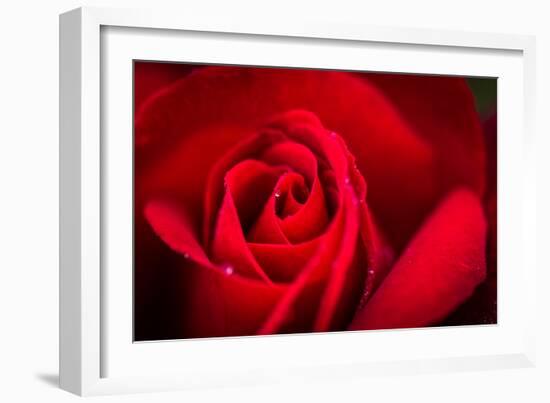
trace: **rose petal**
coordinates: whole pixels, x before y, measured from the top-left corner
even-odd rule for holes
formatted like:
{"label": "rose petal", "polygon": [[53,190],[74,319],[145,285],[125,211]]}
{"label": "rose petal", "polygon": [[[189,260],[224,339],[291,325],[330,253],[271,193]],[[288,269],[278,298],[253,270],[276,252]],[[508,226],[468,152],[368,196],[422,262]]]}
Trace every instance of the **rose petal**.
{"label": "rose petal", "polygon": [[195,267],[185,271],[181,280],[177,303],[182,309],[180,320],[182,337],[205,337],[254,335],[258,329],[285,292],[286,288],[278,285],[268,285],[263,282],[244,278],[235,272],[229,276],[220,270],[213,271],[203,267]]}
{"label": "rose petal", "polygon": [[185,210],[174,203],[166,200],[153,200],[148,202],[144,210],[144,215],[155,233],[164,241],[164,243],[174,251],[205,266],[213,266],[202,247],[197,240],[189,220],[185,214]]}
{"label": "rose petal", "polygon": [[[377,74],[362,74],[363,79],[377,86],[395,107],[408,125],[413,128],[416,135],[429,142],[433,146],[437,187],[436,195],[441,195],[458,185],[466,186],[481,196],[485,187],[485,153],[480,122],[476,111],[474,98],[465,80],[459,77],[415,75]],[[374,201],[375,212],[381,212],[381,224],[391,229],[392,237],[398,236],[401,227],[397,218],[393,219],[391,215],[385,214],[388,199]],[[417,179],[415,184],[421,180]]]}
{"label": "rose petal", "polygon": [[205,244],[209,245],[212,240],[212,232],[218,210],[222,201],[224,189],[224,183],[227,172],[235,165],[241,161],[248,159],[252,159],[261,154],[266,148],[285,139],[282,133],[274,133],[270,135],[249,135],[243,140],[235,144],[225,152],[223,156],[213,165],[208,175],[208,179],[206,184],[205,201],[205,215],[203,223],[203,239]]}
{"label": "rose petal", "polygon": [[485,185],[484,171],[485,157],[482,130],[475,106],[475,99],[464,78],[440,76],[381,74],[364,74],[366,79],[381,89],[383,93],[391,99],[392,103],[398,107],[399,111],[416,130],[417,134],[427,140],[436,147],[439,179],[445,188],[459,184],[466,185],[478,194],[483,192]]}
{"label": "rose petal", "polygon": [[[248,235],[249,241],[260,243],[272,242],[281,243],[292,242],[296,243],[308,240],[320,234],[328,221],[328,214],[323,190],[317,178],[317,158],[327,159],[331,170],[336,171],[342,179],[346,173],[346,165],[347,161],[340,144],[335,141],[322,126],[317,117],[307,111],[298,110],[285,113],[272,120],[267,129],[261,131],[263,135],[280,136],[294,140],[295,142],[283,141],[268,148],[262,155],[262,159],[274,163],[287,164],[291,167],[296,167],[298,172],[303,172],[311,184],[311,191],[304,205],[297,209],[295,204],[291,214],[280,220],[276,217],[278,212],[276,208],[278,203],[268,202],[258,220],[252,228]],[[289,181],[296,183],[294,175],[288,174],[280,179],[276,186],[275,197],[282,201],[293,188]],[[312,155],[312,150],[316,152],[316,156]]]}
{"label": "rose petal", "polygon": [[367,270],[366,282],[363,291],[361,306],[362,307],[382,282],[391,267],[394,257],[394,252],[382,235],[367,204],[363,202],[360,207],[361,231],[361,239],[363,244],[363,248],[366,252],[367,256],[366,260]]}
{"label": "rose petal", "polygon": [[344,144],[338,135],[324,128],[323,124],[315,114],[309,111],[301,109],[293,109],[282,114],[272,119],[268,126],[266,132],[271,133],[273,129],[275,132],[281,132],[293,140],[304,145],[310,150],[314,152],[318,161],[326,163],[338,178],[343,178],[348,174],[347,169],[347,157],[344,150],[347,150]]}
{"label": "rose petal", "polygon": [[238,273],[247,277],[259,279],[269,284],[273,283],[258,264],[248,247],[239,220],[233,198],[230,192],[226,192],[221,206],[219,210],[210,252],[212,259],[221,264],[228,264]]}
{"label": "rose petal", "polygon": [[191,72],[194,67],[193,65],[178,63],[164,63],[140,61],[135,61],[133,66],[134,68],[134,107],[137,112],[142,105],[151,95],[164,88],[175,81],[184,77]]}
{"label": "rose petal", "polygon": [[319,248],[320,239],[316,238],[308,242],[296,244],[279,244],[257,243],[249,243],[248,245],[252,253],[262,268],[274,282],[289,282],[294,280]]}
{"label": "rose petal", "polygon": [[319,235],[328,223],[328,217],[325,205],[324,195],[318,180],[314,179],[313,188],[307,199],[306,203],[293,207],[289,207],[288,199],[292,199],[293,188],[297,185],[303,185],[303,178],[296,173],[290,172],[280,177],[274,188],[272,195],[264,207],[257,220],[248,233],[247,238],[250,242],[282,244],[304,242],[310,240]]}
{"label": "rose petal", "polygon": [[[305,274],[298,278],[262,330],[262,332],[285,331],[292,329],[307,329],[304,325],[310,323],[308,318],[313,314],[318,318],[311,325],[314,330],[321,331],[339,327],[348,322],[360,297],[360,292],[364,282],[366,268],[361,260],[361,254],[356,252],[359,224],[358,207],[365,194],[364,182],[353,166],[353,159],[340,137],[325,130],[317,118],[309,112],[301,111],[291,111],[277,118],[269,127],[279,130],[294,140],[303,144],[315,152],[320,161],[328,166],[327,171],[332,172],[335,187],[339,190],[338,214],[344,222],[340,236],[332,239],[333,244],[325,244],[304,269]],[[299,228],[319,219],[320,212],[310,207],[316,203],[315,197],[319,195],[321,206],[325,205],[319,182],[316,177],[308,202],[300,212],[283,220],[296,219],[293,223]],[[315,298],[320,298],[321,303],[317,313],[310,306],[306,309],[302,306]],[[315,276],[322,280],[315,282],[309,279]],[[330,260],[325,260],[329,255],[325,253],[333,254]],[[290,318],[285,318],[284,314],[289,314]],[[296,310],[301,312],[298,316]],[[284,233],[290,238],[289,233]]]}
{"label": "rose petal", "polygon": [[381,217],[381,224],[394,228],[390,234],[395,243],[403,243],[418,224],[421,218],[431,207],[438,196],[431,145],[415,134],[407,123],[378,89],[364,80],[346,73],[304,70],[233,67],[209,67],[197,70],[167,90],[136,117],[136,138],[150,139],[150,145],[143,152],[143,166],[163,157],[168,149],[174,147],[174,142],[210,125],[231,124],[254,130],[273,114],[299,108],[313,111],[326,126],[343,136],[351,151],[356,157],[359,168],[368,181],[375,213]]}
{"label": "rose petal", "polygon": [[[141,318],[139,327],[141,339],[156,339],[221,336],[254,334],[262,322],[282,296],[286,288],[275,284],[244,278],[237,271],[231,272],[224,271],[222,267],[214,264],[205,256],[204,252],[186,223],[184,212],[171,202],[158,200],[149,202],[144,213],[150,225],[167,246],[184,257],[177,260],[171,254],[169,260],[163,259],[164,254],[156,249],[151,249],[151,242],[146,245],[148,251],[154,250],[153,260],[146,268],[149,272],[147,278],[151,279],[159,278],[149,271],[153,269],[165,277],[155,283],[163,293],[148,298],[149,304],[140,299],[140,312],[147,308],[155,310]],[[141,236],[140,240],[146,240],[145,236]],[[145,279],[143,272],[139,278]],[[141,296],[147,296],[141,291]]]}
{"label": "rose petal", "polygon": [[325,204],[324,194],[319,181],[315,179],[309,196],[306,202],[295,214],[288,216],[281,220],[280,226],[287,239],[293,243],[303,242],[311,239],[319,235],[325,228],[328,222],[328,215]]}
{"label": "rose petal", "polygon": [[134,249],[134,337],[136,341],[168,339],[178,337],[180,320],[177,310],[171,297],[179,275],[179,255],[171,250],[164,241],[153,232],[143,213],[143,210],[134,210],[134,234],[135,232]]}
{"label": "rose petal", "polygon": [[279,212],[280,217],[284,219],[289,216],[296,214],[304,205],[302,199],[303,197],[307,197],[309,193],[302,177],[300,175],[297,180],[291,187],[284,197],[284,201],[281,209]]}
{"label": "rose petal", "polygon": [[285,141],[268,148],[261,156],[260,159],[271,165],[287,165],[292,168],[292,170],[304,177],[308,185],[311,186],[317,174],[317,170],[318,170],[316,158],[309,149],[300,143]]}
{"label": "rose petal", "polygon": [[286,167],[275,167],[256,160],[244,160],[232,167],[225,176],[226,192],[230,192],[239,216],[240,225],[245,233],[255,220],[260,213],[263,206],[272,193],[275,186],[280,176],[286,171]]}
{"label": "rose petal", "polygon": [[[309,197],[309,191],[302,176],[294,172],[287,172],[280,177],[278,182],[274,188],[273,195],[272,195],[275,199],[275,211],[278,217],[282,219],[297,213],[304,205],[303,201]],[[302,201],[298,201],[299,198]]]}
{"label": "rose petal", "polygon": [[326,232],[320,240],[319,246],[316,252],[299,274],[297,278],[291,283],[283,296],[278,302],[259,330],[258,334],[290,333],[311,331],[318,309],[318,305],[327,280],[327,275],[331,269],[331,264],[337,252],[345,226],[345,216],[344,209],[340,209],[330,224]]}
{"label": "rose petal", "polygon": [[278,190],[274,188],[272,195],[268,200],[258,218],[247,234],[247,240],[253,243],[276,244],[290,244],[280,225],[280,219],[276,213],[276,203]]}
{"label": "rose petal", "polygon": [[416,235],[368,303],[358,311],[350,327],[351,330],[414,327],[431,325],[442,319],[471,295],[475,288],[485,278],[485,251],[486,223],[478,197],[470,191],[458,190],[449,195],[432,214]]}
{"label": "rose petal", "polygon": [[487,278],[476,290],[473,295],[444,321],[441,325],[497,324],[497,192],[497,114],[493,111],[483,123],[487,150],[487,194],[485,198],[485,214],[488,222],[487,241]]}
{"label": "rose petal", "polygon": [[[166,198],[178,201],[180,208],[185,210],[186,216],[192,226],[194,232],[198,235],[202,232],[202,221],[204,213],[204,188],[210,170],[235,143],[242,135],[242,129],[238,127],[227,126],[212,126],[202,131],[186,137],[172,150],[167,150],[162,159],[151,169],[137,169],[145,167],[142,155],[136,152],[135,158],[136,170],[134,184],[136,211],[141,211],[146,203],[151,199]],[[197,150],[208,150],[208,152],[197,152]]]}
{"label": "rose petal", "polygon": [[342,208],[346,211],[345,225],[342,237],[339,241],[339,248],[331,264],[331,270],[325,291],[321,300],[314,327],[314,331],[325,331],[338,328],[349,321],[359,300],[360,294],[364,281],[366,267],[362,266],[363,261],[358,259],[358,245],[357,241],[359,229],[359,203],[356,196],[350,188],[346,188],[348,194],[345,198],[345,203]]}

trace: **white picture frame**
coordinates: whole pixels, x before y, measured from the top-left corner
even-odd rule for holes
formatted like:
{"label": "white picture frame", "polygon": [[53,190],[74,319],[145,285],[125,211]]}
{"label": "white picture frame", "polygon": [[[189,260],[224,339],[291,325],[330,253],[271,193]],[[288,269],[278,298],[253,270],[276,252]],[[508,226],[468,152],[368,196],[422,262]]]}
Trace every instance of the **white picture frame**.
{"label": "white picture frame", "polygon": [[[60,386],[78,395],[89,395],[305,380],[363,376],[380,373],[393,374],[533,366],[535,361],[535,307],[535,194],[533,146],[533,114],[535,81],[534,38],[530,36],[358,26],[308,20],[211,20],[146,10],[126,10],[95,8],[82,8],[60,15]],[[509,179],[498,187],[499,325],[487,326],[318,334],[134,343],[131,338],[131,268],[127,264],[131,217],[104,213],[123,208],[131,195],[131,153],[126,136],[131,130],[131,88],[127,84],[128,62],[134,59],[202,62],[359,69],[499,77],[499,142],[498,175]],[[303,49],[315,42],[319,48],[341,53],[336,61],[326,61],[317,50],[303,56],[284,59],[285,52],[296,56],[296,47]],[[367,65],[360,55],[366,52],[381,52],[377,62]],[[112,254],[107,242],[120,242],[120,254]],[[356,349],[366,340],[377,349]],[[257,51],[268,40],[272,51]],[[108,271],[116,260],[124,269]],[[231,53],[223,53],[221,46],[230,44]],[[115,167],[109,160],[115,156],[121,162]],[[453,340],[461,340],[460,347],[451,347]],[[109,135],[115,128],[125,135]],[[122,298],[109,298],[114,291]]]}

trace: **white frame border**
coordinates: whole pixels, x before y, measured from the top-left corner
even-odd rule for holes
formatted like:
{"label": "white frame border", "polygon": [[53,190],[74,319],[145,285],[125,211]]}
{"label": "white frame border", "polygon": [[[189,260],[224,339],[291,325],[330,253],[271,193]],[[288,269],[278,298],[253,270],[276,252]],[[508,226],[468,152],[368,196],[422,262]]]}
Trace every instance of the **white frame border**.
{"label": "white frame border", "polygon": [[[156,380],[132,378],[100,378],[101,343],[100,332],[101,307],[100,284],[100,188],[101,184],[100,119],[100,26],[113,26],[188,30],[202,32],[216,32],[414,44],[467,47],[485,49],[519,50],[523,52],[525,100],[523,113],[525,122],[524,145],[525,171],[523,201],[524,233],[535,234],[536,217],[535,208],[534,115],[535,83],[534,38],[528,36],[401,28],[373,27],[305,21],[270,22],[266,20],[201,19],[194,15],[162,14],[148,10],[126,10],[95,8],[82,8],[60,15],[60,384],[62,388],[80,395],[162,390],[217,385],[216,379],[204,380],[168,377]],[[527,330],[528,342],[523,353],[486,357],[443,359],[377,364],[356,363],[350,364],[357,375],[432,372],[525,366],[534,366],[535,318],[529,318]],[[534,294],[536,274],[535,243],[524,239],[522,259],[527,275],[525,295],[531,298],[528,302],[534,312],[535,299]],[[285,380],[304,380],[303,370],[299,375],[294,371],[272,371],[262,376],[252,375],[244,383]],[[337,377],[337,369],[329,367],[314,367],[309,371],[307,378]]]}

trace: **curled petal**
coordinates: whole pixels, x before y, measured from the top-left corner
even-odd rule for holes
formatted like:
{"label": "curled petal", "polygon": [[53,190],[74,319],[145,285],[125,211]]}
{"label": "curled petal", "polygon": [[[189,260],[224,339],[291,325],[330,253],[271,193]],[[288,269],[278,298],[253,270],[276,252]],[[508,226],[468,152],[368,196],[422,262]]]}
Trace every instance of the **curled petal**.
{"label": "curled petal", "polygon": [[306,179],[307,183],[310,187],[317,175],[318,168],[316,158],[312,153],[310,149],[299,143],[287,141],[275,145],[269,148],[261,155],[260,159],[265,162],[272,165],[287,165]]}
{"label": "curled petal", "polygon": [[255,243],[286,244],[290,244],[280,225],[280,219],[276,213],[276,202],[278,189],[274,189],[272,195],[264,206],[262,211],[247,235],[247,241]]}
{"label": "curled petal", "polygon": [[252,159],[268,147],[281,141],[284,139],[284,135],[280,133],[275,133],[270,135],[249,135],[242,141],[232,145],[212,167],[209,173],[205,189],[204,209],[205,213],[203,224],[203,240],[205,245],[209,245],[212,240],[212,233],[216,219],[218,209],[220,208],[224,194],[224,184],[226,177],[228,171],[243,160]]}
{"label": "curled petal", "polygon": [[290,285],[258,331],[259,334],[287,333],[310,331],[313,326],[318,310],[318,304],[325,288],[327,277],[331,269],[331,265],[337,252],[345,225],[345,213],[340,209],[323,236],[315,253]]}
{"label": "curled petal", "polygon": [[[483,195],[486,181],[485,168],[485,150],[481,125],[476,111],[474,98],[464,78],[458,77],[415,75],[383,74],[360,74],[363,80],[376,87],[390,100],[397,112],[418,137],[429,144],[433,157],[431,199],[428,204],[434,206],[439,197],[457,186],[467,187],[479,196]],[[374,210],[380,216],[382,225],[389,230],[389,235],[401,244],[408,239],[400,235],[409,231],[409,227],[414,229],[420,222],[414,223],[416,217],[422,218],[429,210],[422,210],[420,205],[409,206],[406,211],[409,216],[390,215],[385,212],[399,207],[395,206],[386,207],[389,200],[384,199],[378,194],[373,194]],[[429,187],[422,192],[418,189],[409,189],[406,191],[417,192],[429,196]],[[411,184],[425,186],[419,176]]]}
{"label": "curled petal", "polygon": [[[184,214],[200,240],[202,229],[202,218],[204,214],[204,192],[209,172],[242,135],[242,129],[234,126],[221,125],[223,126],[211,126],[184,138],[172,149],[166,151],[163,156],[154,166],[144,169],[144,155],[136,151],[135,160],[136,170],[134,183],[135,187],[135,205],[136,211],[143,211],[145,204],[149,201],[161,198],[177,201],[180,209],[185,210]],[[196,151],[208,149],[207,153],[198,152]]]}
{"label": "curled petal", "polygon": [[153,200],[148,202],[144,210],[144,215],[149,224],[158,237],[162,239],[169,248],[185,257],[193,260],[204,266],[210,266],[212,265],[204,250],[197,240],[189,220],[184,210],[180,208],[173,202],[165,200]]}
{"label": "curled petal", "polygon": [[313,186],[305,204],[293,214],[286,217],[281,220],[281,228],[287,239],[294,243],[307,241],[321,234],[326,227],[329,218],[327,213],[326,204],[322,188],[318,180],[314,180]]}
{"label": "curled petal", "polygon": [[390,269],[394,259],[394,254],[393,250],[381,233],[367,204],[363,204],[360,209],[361,229],[361,236],[364,248],[367,252],[367,280],[364,291],[364,297],[368,298],[381,283]]}
{"label": "curled petal", "polygon": [[347,188],[348,194],[345,198],[343,207],[346,211],[346,216],[344,230],[340,240],[338,250],[333,259],[326,288],[323,294],[314,326],[314,331],[325,331],[333,329],[333,324],[337,323],[336,328],[350,320],[349,315],[353,314],[353,307],[359,300],[359,295],[365,276],[365,269],[358,257],[358,249],[362,247],[358,244],[359,222],[359,206],[356,197],[351,188]]}
{"label": "curled petal", "polygon": [[450,194],[432,214],[412,240],[373,296],[362,309],[358,311],[350,327],[351,330],[414,327],[431,325],[441,320],[469,297],[485,277],[486,269],[485,244],[486,236],[486,223],[479,199],[475,194],[467,190],[459,190]]}
{"label": "curled petal", "polygon": [[[206,337],[254,334],[285,292],[286,287],[243,277],[236,271],[227,272],[223,267],[214,264],[208,259],[187,223],[184,212],[171,202],[160,200],[148,202],[145,212],[145,216],[155,234],[171,249],[179,254],[179,260],[172,255],[167,255],[171,259],[159,260],[158,255],[154,256],[157,266],[148,265],[146,275],[151,279],[158,279],[159,274],[163,279],[162,292],[147,305],[140,301],[139,310],[155,309],[154,321],[139,325],[140,340],[149,339],[153,340],[184,337]],[[159,249],[156,253],[160,254],[163,249]],[[144,280],[144,273],[139,277]],[[141,235],[140,240],[146,239]]]}
{"label": "curled petal", "polygon": [[248,243],[249,248],[262,268],[274,282],[289,282],[295,279],[306,265],[318,249],[320,242],[320,238],[316,238],[308,242],[296,244]]}
{"label": "curled petal", "polygon": [[[276,114],[295,109],[309,110],[319,117],[325,126],[341,135],[357,160],[358,168],[369,183],[372,206],[382,225],[388,226],[390,240],[399,245],[403,244],[440,195],[435,170],[433,150],[430,142],[417,135],[407,121],[378,88],[369,81],[347,73],[310,70],[233,67],[209,67],[195,70],[185,78],[168,87],[136,115],[136,143],[149,145],[136,151],[142,169],[153,165],[180,141],[209,126],[238,126],[243,128],[240,139],[244,139],[248,133]],[[298,124],[306,128],[312,124],[304,120]],[[210,209],[207,196],[206,210]]]}
{"label": "curled petal", "polygon": [[442,325],[487,324],[493,324],[497,323],[497,117],[496,112],[492,112],[483,123],[487,150],[487,191],[484,204],[488,225],[487,248],[487,277],[483,283],[478,287],[473,295],[444,321]]}
{"label": "curled petal", "polygon": [[238,336],[255,334],[285,292],[286,286],[270,285],[264,282],[246,278],[235,272],[229,275],[221,270],[213,270],[203,267],[182,267],[182,276],[180,280],[178,297],[175,303],[181,308],[181,316],[172,320],[180,321],[182,330],[180,334],[187,338],[194,337]]}
{"label": "curled petal", "polygon": [[239,220],[236,208],[231,193],[226,193],[220,208],[211,247],[211,257],[217,262],[221,264],[228,264],[239,273],[248,277],[259,279],[269,284],[272,283],[266,273],[259,265],[247,245]]}
{"label": "curled petal", "polygon": [[279,177],[287,170],[283,167],[277,166],[270,166],[260,161],[254,160],[244,160],[235,165],[226,173],[225,180],[225,191],[230,193],[237,209],[239,220],[244,232],[248,230],[259,214],[263,206],[271,194]]}

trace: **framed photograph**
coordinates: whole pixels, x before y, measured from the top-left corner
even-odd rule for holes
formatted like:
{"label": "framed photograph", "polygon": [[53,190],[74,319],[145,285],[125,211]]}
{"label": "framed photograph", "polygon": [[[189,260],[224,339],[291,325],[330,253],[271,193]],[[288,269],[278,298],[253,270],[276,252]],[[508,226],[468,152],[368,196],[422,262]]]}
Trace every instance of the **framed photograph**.
{"label": "framed photograph", "polygon": [[536,274],[532,239],[535,225],[532,137],[534,78],[534,39],[528,36],[350,26],[312,21],[214,21],[147,11],[83,8],[60,15],[60,382],[63,389],[82,395],[104,394],[359,376],[534,366],[534,295]]}

